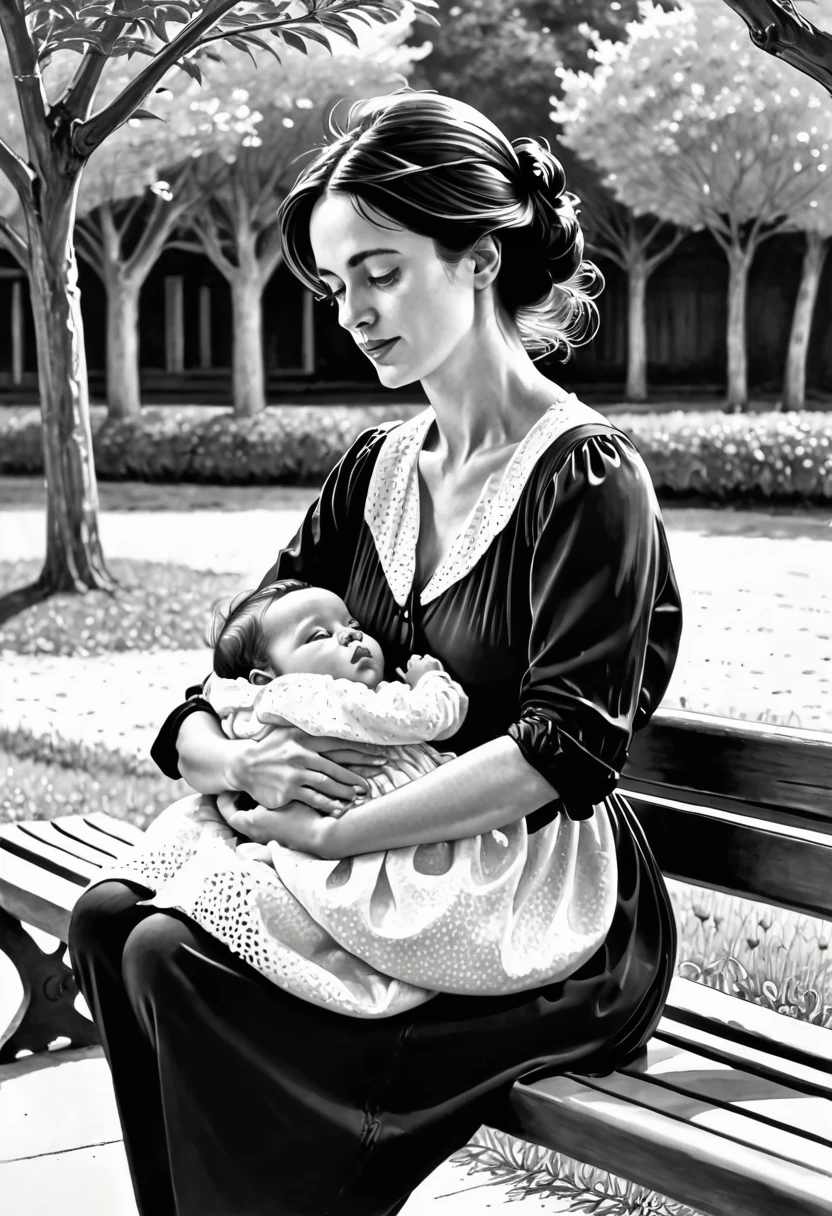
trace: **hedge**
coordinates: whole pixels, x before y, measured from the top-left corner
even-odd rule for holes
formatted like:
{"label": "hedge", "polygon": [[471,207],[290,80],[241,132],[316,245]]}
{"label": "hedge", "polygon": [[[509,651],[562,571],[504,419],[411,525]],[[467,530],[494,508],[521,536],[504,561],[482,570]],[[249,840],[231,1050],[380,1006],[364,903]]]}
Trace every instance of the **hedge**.
{"label": "hedge", "polygon": [[[91,412],[97,475],[104,480],[185,481],[234,484],[319,484],[354,438],[367,427],[388,419],[413,416],[422,407],[393,405],[389,407],[274,407],[252,419],[238,419],[228,412],[197,409],[147,409],[134,421],[108,421],[103,409]],[[720,501],[738,500],[832,502],[832,421],[828,413],[802,412],[731,415],[714,411],[615,414],[612,420],[633,439],[648,467],[658,494],[690,496]],[[40,414],[34,409],[0,409],[0,474],[41,474]]]}

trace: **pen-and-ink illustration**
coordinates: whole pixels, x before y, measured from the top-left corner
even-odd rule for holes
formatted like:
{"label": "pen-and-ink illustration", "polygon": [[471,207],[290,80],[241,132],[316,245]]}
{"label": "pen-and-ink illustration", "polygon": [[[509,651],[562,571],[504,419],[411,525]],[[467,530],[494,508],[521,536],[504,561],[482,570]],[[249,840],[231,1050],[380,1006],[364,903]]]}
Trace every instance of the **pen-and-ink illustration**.
{"label": "pen-and-ink illustration", "polygon": [[467,0],[0,1],[0,1195],[13,1216],[427,1216],[482,1216],[510,1205],[610,1216],[832,1216],[832,826],[832,364],[829,353],[832,204],[832,0]]}

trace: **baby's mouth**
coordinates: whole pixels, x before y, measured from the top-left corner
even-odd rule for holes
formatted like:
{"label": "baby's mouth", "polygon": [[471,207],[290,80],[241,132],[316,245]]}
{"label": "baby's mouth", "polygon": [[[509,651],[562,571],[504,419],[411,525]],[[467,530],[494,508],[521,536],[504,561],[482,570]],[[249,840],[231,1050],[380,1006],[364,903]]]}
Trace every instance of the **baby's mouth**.
{"label": "baby's mouth", "polygon": [[353,653],[351,660],[351,664],[356,664],[362,658],[371,658],[372,656],[371,652],[366,647],[358,646]]}

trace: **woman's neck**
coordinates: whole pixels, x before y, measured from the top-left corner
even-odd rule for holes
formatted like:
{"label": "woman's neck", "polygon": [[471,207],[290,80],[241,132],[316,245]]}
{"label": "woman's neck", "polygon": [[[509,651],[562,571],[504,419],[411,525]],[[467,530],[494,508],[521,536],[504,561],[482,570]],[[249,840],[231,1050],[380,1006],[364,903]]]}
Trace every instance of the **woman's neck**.
{"label": "woman's neck", "polygon": [[429,448],[440,455],[447,470],[459,468],[479,453],[517,444],[558,396],[558,387],[538,370],[518,338],[505,334],[494,318],[491,326],[473,328],[467,341],[455,350],[453,357],[421,383],[435,413],[438,435]]}

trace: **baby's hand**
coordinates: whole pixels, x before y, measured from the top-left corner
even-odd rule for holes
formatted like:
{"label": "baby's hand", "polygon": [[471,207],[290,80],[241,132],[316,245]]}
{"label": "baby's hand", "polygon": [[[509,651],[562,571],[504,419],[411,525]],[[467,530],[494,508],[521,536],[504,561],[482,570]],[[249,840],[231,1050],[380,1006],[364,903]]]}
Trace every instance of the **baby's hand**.
{"label": "baby's hand", "polygon": [[407,668],[404,678],[411,688],[414,688],[423,675],[430,671],[444,671],[442,663],[432,656],[426,655],[422,656],[412,655],[408,661]]}

